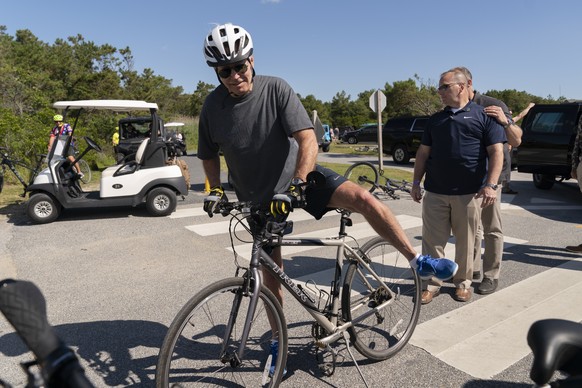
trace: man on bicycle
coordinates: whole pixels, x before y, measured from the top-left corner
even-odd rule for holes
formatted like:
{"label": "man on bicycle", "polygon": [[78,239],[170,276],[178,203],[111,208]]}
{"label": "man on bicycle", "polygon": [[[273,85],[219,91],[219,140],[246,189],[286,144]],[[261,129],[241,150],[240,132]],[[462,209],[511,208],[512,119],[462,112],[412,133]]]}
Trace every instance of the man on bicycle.
{"label": "man on bicycle", "polygon": [[[67,123],[63,122],[63,115],[58,114],[53,117],[55,124],[55,126],[51,129],[50,134],[48,148],[49,154],[55,140],[57,136],[61,137],[72,136],[72,130],[71,126]],[[67,157],[72,164],[75,160],[74,149],[74,144],[73,139],[67,152]],[[75,163],[75,168],[80,179],[84,177],[84,176],[78,163]]]}
{"label": "man on bicycle", "polygon": [[[205,38],[203,51],[207,64],[214,69],[220,84],[206,99],[200,114],[198,156],[201,160],[211,188],[209,196],[205,198],[204,209],[212,217],[218,202],[227,200],[221,185],[219,151],[223,152],[238,200],[261,202],[269,207],[274,216],[285,217],[292,209],[292,199],[301,196],[300,184],[305,181],[308,173],[314,170],[323,173],[326,178],[325,186],[307,188],[305,194],[307,205],[305,210],[319,220],[330,209],[340,208],[362,214],[377,233],[387,240],[407,258],[422,278],[436,277],[445,280],[451,278],[457,271],[458,265],[447,259],[434,259],[416,252],[392,212],[369,192],[332,171],[317,165],[318,143],[311,121],[295,92],[284,80],[275,77],[255,75],[252,38],[244,28],[228,23],[213,28]],[[282,291],[277,281],[265,272],[264,283],[282,303]],[[271,255],[279,266],[283,267],[280,248],[275,248]],[[274,359],[277,355],[277,343],[275,338],[271,348]]]}

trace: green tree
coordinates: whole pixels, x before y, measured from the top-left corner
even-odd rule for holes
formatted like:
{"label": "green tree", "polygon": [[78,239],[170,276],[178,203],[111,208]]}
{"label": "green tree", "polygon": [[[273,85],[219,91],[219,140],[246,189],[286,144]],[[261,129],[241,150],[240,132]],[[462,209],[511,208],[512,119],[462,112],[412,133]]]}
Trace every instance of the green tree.
{"label": "green tree", "polygon": [[206,98],[211,91],[215,89],[215,85],[205,83],[201,81],[199,81],[196,89],[190,98],[190,105],[189,114],[194,117],[199,116],[204,102]]}
{"label": "green tree", "polygon": [[354,122],[351,113],[351,106],[350,97],[345,91],[341,91],[336,94],[332,99],[330,106],[330,114],[332,122],[332,127],[347,126],[356,126],[360,124]]}

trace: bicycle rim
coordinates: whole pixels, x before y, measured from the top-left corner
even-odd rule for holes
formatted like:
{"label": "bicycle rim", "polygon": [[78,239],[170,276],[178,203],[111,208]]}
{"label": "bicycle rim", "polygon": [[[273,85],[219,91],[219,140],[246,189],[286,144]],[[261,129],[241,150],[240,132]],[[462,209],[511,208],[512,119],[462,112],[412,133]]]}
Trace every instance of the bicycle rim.
{"label": "bicycle rim", "polygon": [[[236,360],[234,356],[239,345],[250,297],[242,296],[243,278],[230,278],[218,282],[206,288],[190,300],[177,315],[169,329],[160,352],[156,373],[156,387],[178,386],[183,387],[223,386],[228,387],[277,387],[281,379],[287,353],[287,336],[286,325],[282,310],[274,295],[263,286],[243,356],[239,365],[235,367]],[[268,364],[272,332],[267,313],[273,317],[273,324],[278,332],[279,352],[272,377],[270,377]],[[226,355],[221,354],[226,330],[232,308],[238,297],[241,303],[226,350]]]}
{"label": "bicycle rim", "polygon": [[376,168],[371,163],[367,162],[357,162],[349,167],[345,172],[344,177],[354,183],[368,191],[373,192],[378,181],[378,173]]}
{"label": "bicycle rim", "polygon": [[[361,249],[372,268],[395,295],[390,304],[356,324],[349,331],[355,347],[361,354],[370,359],[377,360],[383,360],[391,357],[399,351],[410,339],[418,321],[420,309],[421,283],[417,273],[411,268],[407,259],[402,255],[389,243],[381,238],[375,238],[366,243]],[[345,278],[342,299],[342,308],[345,319],[349,321],[362,315],[388,300],[388,294],[362,265],[351,263]]]}
{"label": "bicycle rim", "polygon": [[91,179],[91,170],[88,163],[83,159],[79,161],[79,166],[81,170],[81,174],[82,172],[84,175],[82,179],[81,177],[81,182],[85,184],[86,184],[90,183]]}

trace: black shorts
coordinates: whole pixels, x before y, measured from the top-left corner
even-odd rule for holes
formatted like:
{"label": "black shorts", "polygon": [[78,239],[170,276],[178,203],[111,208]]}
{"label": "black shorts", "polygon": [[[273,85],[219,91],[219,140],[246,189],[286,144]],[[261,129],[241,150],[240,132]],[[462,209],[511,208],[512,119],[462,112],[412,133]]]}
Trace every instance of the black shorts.
{"label": "black shorts", "polygon": [[316,165],[316,170],[324,175],[326,179],[325,184],[320,187],[308,187],[305,192],[307,205],[306,205],[305,210],[317,219],[321,219],[327,212],[334,209],[327,206],[335,190],[343,183],[348,180],[334,171],[318,165]]}

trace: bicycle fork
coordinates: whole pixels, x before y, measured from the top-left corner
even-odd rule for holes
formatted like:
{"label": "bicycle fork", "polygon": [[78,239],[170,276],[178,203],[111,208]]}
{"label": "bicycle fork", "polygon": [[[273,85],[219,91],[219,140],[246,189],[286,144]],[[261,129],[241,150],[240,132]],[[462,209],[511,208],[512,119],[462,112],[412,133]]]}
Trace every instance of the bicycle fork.
{"label": "bicycle fork", "polygon": [[[247,342],[251,327],[255,314],[259,298],[261,283],[262,285],[262,277],[257,265],[253,265],[251,260],[251,267],[248,272],[244,275],[245,281],[243,288],[239,290],[234,300],[225,332],[221,352],[221,361],[224,363],[229,363],[231,367],[235,368],[241,365],[246,342]],[[235,354],[231,354],[227,351],[230,341],[233,329],[238,318],[238,313],[242,302],[242,298],[250,294],[250,298],[242,334],[238,348]]]}

